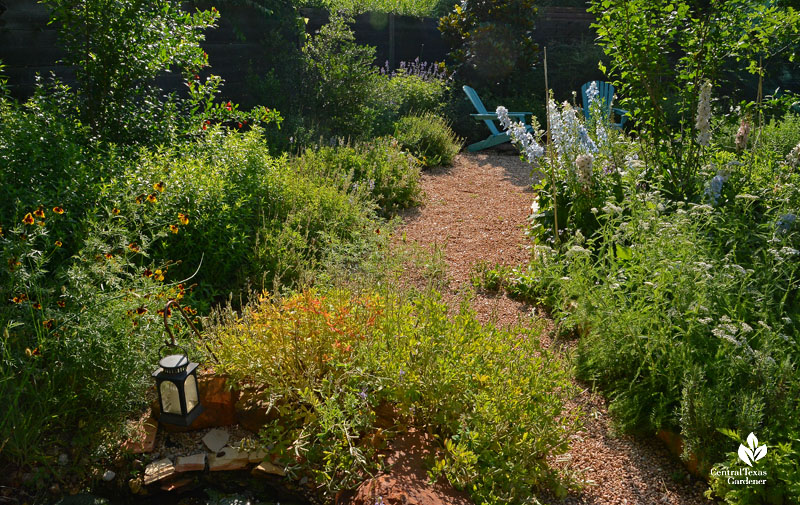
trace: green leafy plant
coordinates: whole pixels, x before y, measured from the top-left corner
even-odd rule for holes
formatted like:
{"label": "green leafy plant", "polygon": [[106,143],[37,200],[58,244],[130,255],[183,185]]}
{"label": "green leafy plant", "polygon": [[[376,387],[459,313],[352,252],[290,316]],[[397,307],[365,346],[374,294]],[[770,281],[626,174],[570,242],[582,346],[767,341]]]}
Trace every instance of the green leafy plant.
{"label": "green leafy plant", "polygon": [[441,117],[431,113],[426,113],[418,115],[412,115],[401,118],[395,125],[394,136],[402,147],[416,156],[426,168],[441,165],[451,165],[455,157],[461,149],[463,141],[457,137],[446,120]]}
{"label": "green leafy plant", "polygon": [[454,70],[457,81],[469,83],[471,86],[500,88],[501,93],[509,91],[507,78],[519,69],[527,69],[536,59],[538,47],[533,41],[532,35],[538,9],[534,0],[504,0],[500,1],[478,0],[454,5],[451,12],[439,19],[439,29],[445,42],[450,46],[449,56],[455,63]]}
{"label": "green leafy plant", "polygon": [[[642,152],[649,176],[663,181],[664,189],[677,196],[694,196],[701,188],[698,179],[698,172],[703,162],[704,151],[695,120],[701,88],[707,81],[713,90],[717,88],[723,64],[727,61],[745,62],[748,72],[763,76],[764,59],[787,54],[793,59],[796,46],[787,42],[800,31],[800,14],[791,7],[780,7],[774,2],[715,2],[707,5],[684,1],[636,1],[594,0],[589,10],[596,15],[599,42],[610,59],[609,75],[613,77],[621,97],[620,106],[629,111],[647,149]],[[760,108],[763,96],[759,90],[759,97],[745,97]]]}
{"label": "green leafy plant", "polygon": [[375,201],[383,214],[387,217],[399,210],[417,204],[420,199],[420,170],[418,162],[415,158],[402,150],[396,141],[390,138],[381,138],[371,141],[333,147],[321,147],[317,149],[307,149],[294,163],[302,173],[310,173],[322,176],[346,192],[352,194],[351,198],[359,198],[364,195]]}
{"label": "green leafy plant", "polygon": [[261,432],[263,442],[293,476],[310,475],[328,492],[354,486],[379,467],[374,451],[386,433],[375,426],[375,409],[385,402],[395,406],[401,419],[429,427],[441,441],[444,453],[431,470],[433,478],[444,477],[458,487],[469,491],[475,500],[490,503],[517,503],[529,498],[532,489],[562,489],[566,478],[547,465],[547,457],[566,451],[569,435],[576,425],[576,415],[565,411],[564,400],[572,389],[565,369],[538,341],[536,329],[500,330],[479,324],[466,305],[452,321],[436,292],[422,293],[406,301],[392,293],[355,295],[340,290],[324,293],[307,292],[280,299],[263,298],[239,316],[232,312],[219,312],[211,331],[225,370],[237,380],[259,386],[279,416]]}
{"label": "green leafy plant", "polygon": [[153,136],[169,116],[160,114],[159,90],[152,85],[153,81],[162,71],[179,70],[189,82],[207,63],[207,56],[199,44],[204,39],[203,30],[214,26],[219,15],[216,9],[197,11],[191,15],[183,11],[179,2],[172,0],[143,1],[137,0],[123,0],[112,2],[101,0],[47,0],[46,4],[52,9],[52,20],[61,26],[60,37],[67,50],[66,63],[74,65],[79,83],[78,92],[82,120],[97,134],[109,139],[118,139],[123,136],[130,140],[146,131]]}
{"label": "green leafy plant", "polygon": [[323,26],[318,33],[308,40],[303,48],[307,96],[306,111],[322,124],[319,125],[330,135],[346,138],[350,136],[361,138],[367,138],[375,125],[377,114],[375,107],[378,75],[377,70],[372,66],[376,48],[357,44],[353,32],[348,25],[353,20],[337,14],[332,16],[329,23]]}

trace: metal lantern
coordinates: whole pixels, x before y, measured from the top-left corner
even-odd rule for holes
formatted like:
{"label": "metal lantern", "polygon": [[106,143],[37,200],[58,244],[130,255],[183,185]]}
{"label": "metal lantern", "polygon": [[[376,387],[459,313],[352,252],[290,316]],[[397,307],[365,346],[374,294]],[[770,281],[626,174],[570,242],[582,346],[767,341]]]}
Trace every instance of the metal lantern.
{"label": "metal lantern", "polygon": [[152,375],[156,382],[161,412],[159,420],[163,423],[189,427],[204,410],[199,400],[198,384],[196,374],[198,363],[190,362],[186,350],[175,343],[175,338],[170,329],[167,319],[170,306],[175,305],[194,331],[199,337],[199,333],[176,300],[170,300],[164,308],[164,323],[170,338],[160,350],[159,355],[163,355],[165,349],[179,349],[181,353],[170,354],[160,359],[158,368]]}

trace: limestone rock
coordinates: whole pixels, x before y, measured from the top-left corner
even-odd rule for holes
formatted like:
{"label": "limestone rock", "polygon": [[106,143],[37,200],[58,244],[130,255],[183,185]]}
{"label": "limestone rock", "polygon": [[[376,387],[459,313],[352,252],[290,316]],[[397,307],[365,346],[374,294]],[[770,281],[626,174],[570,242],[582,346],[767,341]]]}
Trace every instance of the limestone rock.
{"label": "limestone rock", "polygon": [[219,429],[213,429],[206,434],[203,438],[202,441],[211,452],[216,453],[222,450],[226,445],[231,435],[227,431]]}
{"label": "limestone rock", "polygon": [[188,456],[181,456],[176,459],[175,470],[178,473],[193,471],[202,471],[205,469],[206,461],[206,453],[200,453]]}
{"label": "limestone rock", "polygon": [[184,487],[194,482],[194,479],[190,477],[185,477],[180,479],[179,479],[168,482],[161,485],[161,489],[164,491],[173,491]]}
{"label": "limestone rock", "polygon": [[246,467],[249,462],[249,454],[234,447],[226,446],[219,453],[209,455],[209,471],[216,471],[239,470]]}
{"label": "limestone rock", "polygon": [[259,465],[254,468],[251,473],[254,476],[259,477],[263,477],[269,475],[285,476],[284,470],[280,467],[270,462],[266,461],[262,461]]}
{"label": "limestone rock", "polygon": [[122,448],[135,454],[149,453],[154,450],[158,428],[158,421],[151,415],[137,428],[132,438],[124,442]]}
{"label": "limestone rock", "polygon": [[268,454],[266,450],[262,449],[259,449],[254,451],[250,451],[248,457],[250,463],[259,463],[266,458]]}
{"label": "limestone rock", "polygon": [[273,409],[269,411],[269,402],[264,399],[261,391],[251,388],[242,390],[235,405],[236,416],[238,424],[244,428],[254,433],[258,433],[267,423],[277,417],[277,410]]}
{"label": "limestone rock", "polygon": [[171,460],[167,458],[163,458],[147,465],[144,476],[144,484],[149,485],[163,480],[171,476],[175,473],[175,469]]}

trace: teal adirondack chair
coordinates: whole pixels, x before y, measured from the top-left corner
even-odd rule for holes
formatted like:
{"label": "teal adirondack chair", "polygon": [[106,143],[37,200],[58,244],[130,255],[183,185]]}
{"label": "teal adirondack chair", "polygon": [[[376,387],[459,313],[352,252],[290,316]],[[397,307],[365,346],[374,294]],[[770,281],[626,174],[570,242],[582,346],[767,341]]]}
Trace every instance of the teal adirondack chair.
{"label": "teal adirondack chair", "polygon": [[[507,133],[499,131],[494,122],[498,119],[497,114],[493,112],[489,113],[483,103],[474,89],[465,85],[462,88],[478,113],[476,114],[470,114],[475,120],[484,121],[490,132],[490,136],[483,140],[472,144],[467,147],[467,151],[475,152],[507,142],[511,140]],[[526,123],[525,118],[528,115],[532,115],[532,112],[509,112],[509,116],[524,123],[528,131],[532,131],[532,127]]]}
{"label": "teal adirondack chair", "polygon": [[[617,108],[613,108],[614,86],[609,83],[601,81],[596,81],[599,92],[598,97],[604,105],[605,116],[611,121],[611,125],[618,129],[622,129],[628,117],[628,111]],[[583,109],[586,120],[590,120],[590,109],[587,94],[587,90],[592,83],[591,81],[584,84],[581,89]],[[612,111],[622,117],[619,123],[613,122]]]}

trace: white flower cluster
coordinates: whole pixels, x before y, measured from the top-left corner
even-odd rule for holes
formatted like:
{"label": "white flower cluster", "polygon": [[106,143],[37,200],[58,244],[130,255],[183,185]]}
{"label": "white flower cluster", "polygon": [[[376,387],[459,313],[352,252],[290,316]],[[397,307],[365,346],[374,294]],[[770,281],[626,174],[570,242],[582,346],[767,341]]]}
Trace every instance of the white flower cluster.
{"label": "white flower cluster", "polygon": [[705,81],[701,86],[695,126],[698,132],[697,137],[697,143],[702,146],[708,146],[711,138],[710,126],[711,112],[711,96],[712,86],[710,81]]}
{"label": "white flower cluster", "polygon": [[800,143],[798,143],[787,156],[786,160],[790,167],[795,168],[800,167]]}
{"label": "white flower cluster", "polygon": [[512,122],[508,114],[508,110],[502,106],[498,106],[496,110],[499,122],[508,133],[513,142],[517,145],[525,156],[528,162],[532,162],[538,158],[544,155],[544,148],[536,142],[535,138],[528,130],[524,123],[518,121]]}
{"label": "white flower cluster", "polygon": [[592,81],[586,91],[587,96],[590,107],[599,95],[598,84],[597,86],[597,81]]}
{"label": "white flower cluster", "polygon": [[585,188],[591,185],[592,177],[592,164],[594,160],[592,154],[580,154],[575,160],[575,163],[578,169],[578,176],[581,183]]}
{"label": "white flower cluster", "polygon": [[568,102],[564,102],[560,112],[557,105],[553,100],[549,100],[548,105],[548,112],[550,125],[551,139],[560,157],[575,156],[577,152],[582,152],[597,153],[598,149],[596,145],[589,135],[584,125],[578,118],[575,110]]}

